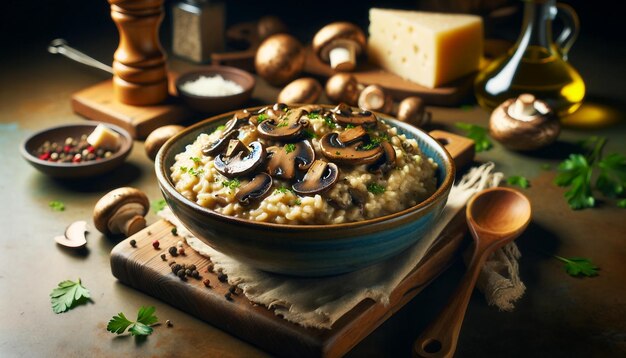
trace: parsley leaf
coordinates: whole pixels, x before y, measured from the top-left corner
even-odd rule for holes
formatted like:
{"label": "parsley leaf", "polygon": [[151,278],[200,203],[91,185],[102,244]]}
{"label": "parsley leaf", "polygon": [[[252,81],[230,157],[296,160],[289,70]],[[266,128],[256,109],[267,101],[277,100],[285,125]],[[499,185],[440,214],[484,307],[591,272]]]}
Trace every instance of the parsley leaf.
{"label": "parsley leaf", "polygon": [[65,210],[65,206],[63,202],[55,200],[49,202],[49,207],[54,211],[63,211]]}
{"label": "parsley leaf", "polygon": [[268,115],[264,113],[257,115],[257,123],[259,124],[268,119]]}
{"label": "parsley leaf", "polygon": [[235,178],[234,179],[222,181],[222,186],[225,187],[229,188],[231,191],[239,187],[241,183],[240,183],[239,179]]}
{"label": "parsley leaf", "polygon": [[331,117],[326,116],[325,118],[324,116],[324,122],[326,123],[328,127],[332,129],[336,128],[336,124],[333,122]]}
{"label": "parsley leaf", "polygon": [[154,213],[156,214],[162,210],[167,206],[165,199],[161,199],[159,200],[154,201],[151,203],[151,207]]}
{"label": "parsley leaf", "polygon": [[564,193],[570,207],[575,210],[580,209],[593,207],[596,201],[592,195],[591,186],[591,181],[592,169],[585,156],[578,154],[571,154],[568,159],[561,163],[558,168],[559,173],[555,179],[555,184],[562,187],[570,187],[570,189]]}
{"label": "parsley leaf", "polygon": [[575,277],[580,276],[585,276],[589,277],[598,275],[599,267],[593,264],[590,259],[577,257],[565,258],[560,256],[554,255],[555,258],[565,263],[564,268],[567,273],[571,276]]}
{"label": "parsley leaf", "polygon": [[194,168],[189,168],[188,173],[194,176],[198,177],[200,175],[204,174],[204,170],[202,169],[198,170]]}
{"label": "parsley leaf", "polygon": [[626,199],[622,199],[617,202],[617,206],[620,208],[626,208]]}
{"label": "parsley leaf", "polygon": [[319,113],[317,112],[310,112],[312,113],[308,113],[307,116],[310,119],[318,119],[319,117]]}
{"label": "parsley leaf", "polygon": [[384,193],[386,189],[385,188],[385,187],[379,184],[375,183],[369,183],[367,186],[367,190],[372,193],[376,195],[379,195]]}
{"label": "parsley leaf", "polygon": [[371,136],[371,141],[367,144],[362,146],[361,149],[366,150],[374,149],[375,148],[381,145],[379,144],[385,141],[388,141],[389,139],[388,135],[385,133],[379,136]]}
{"label": "parsley leaf", "polygon": [[190,161],[191,160],[196,164],[200,163],[201,159],[200,161],[200,158],[196,157],[189,157]]}
{"label": "parsley leaf", "polygon": [[295,144],[291,143],[287,144],[285,144],[284,147],[286,153],[290,153],[294,151],[295,151],[296,147]]}
{"label": "parsley leaf", "polygon": [[57,288],[54,288],[50,295],[51,299],[52,307],[54,313],[62,313],[80,304],[87,302],[90,298],[90,294],[89,290],[82,286],[80,278],[76,282],[68,280],[60,282]]}
{"label": "parsley leaf", "polygon": [[127,328],[132,336],[146,336],[151,334],[154,329],[150,326],[157,322],[158,318],[154,315],[155,307],[151,306],[140,308],[135,322],[128,320],[125,315],[121,312],[116,316],[113,316],[107,325],[107,331],[118,334],[121,334],[125,332]]}
{"label": "parsley leaf", "polygon": [[506,179],[507,184],[512,185],[516,185],[522,188],[528,188],[530,185],[530,183],[527,178],[526,178],[522,176],[511,176]]}
{"label": "parsley leaf", "polygon": [[488,136],[488,130],[485,128],[477,125],[459,122],[454,125],[458,128],[465,131],[465,135],[469,138],[475,141],[475,148],[476,152],[486,151],[492,148],[492,144]]}
{"label": "parsley leaf", "polygon": [[311,139],[318,138],[318,136],[312,131],[308,129],[307,129],[302,132],[304,136],[305,137]]}
{"label": "parsley leaf", "polygon": [[625,185],[626,187],[626,157],[620,154],[614,153],[608,155],[598,162],[598,166],[601,170],[596,182],[596,187],[605,195],[609,197],[617,197],[624,193]]}
{"label": "parsley leaf", "polygon": [[344,127],[347,129],[355,128],[355,125],[352,124],[348,124]]}
{"label": "parsley leaf", "polygon": [[299,205],[297,206],[301,205],[302,201],[301,203],[301,199],[298,198],[297,200],[296,198],[295,205]]}
{"label": "parsley leaf", "polygon": [[219,126],[215,128],[214,132],[217,131],[223,130],[225,129],[225,125],[219,125]]}
{"label": "parsley leaf", "polygon": [[280,193],[285,194],[290,191],[291,191],[291,189],[283,185],[282,185],[278,188],[276,188],[274,193]]}

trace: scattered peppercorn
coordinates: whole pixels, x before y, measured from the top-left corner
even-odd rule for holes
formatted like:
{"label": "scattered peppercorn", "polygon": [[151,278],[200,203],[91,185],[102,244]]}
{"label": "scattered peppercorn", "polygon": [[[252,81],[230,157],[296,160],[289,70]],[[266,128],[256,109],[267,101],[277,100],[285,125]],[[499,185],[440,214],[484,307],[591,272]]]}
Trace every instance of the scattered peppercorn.
{"label": "scattered peppercorn", "polygon": [[177,275],[181,280],[185,280],[185,271],[181,269],[182,270],[178,270]]}
{"label": "scattered peppercorn", "polygon": [[132,247],[136,247],[136,243],[137,243],[135,239],[131,239],[130,242],[129,242]]}
{"label": "scattered peppercorn", "polygon": [[167,260],[166,255],[167,254],[161,254],[160,256],[163,261],[166,261]]}
{"label": "scattered peppercorn", "polygon": [[191,264],[187,267],[191,270],[192,270],[192,271],[197,269],[195,265],[196,264]]}
{"label": "scattered peppercorn", "polygon": [[221,272],[219,272],[217,276],[219,281],[222,282],[227,282],[228,276],[225,274]]}
{"label": "scattered peppercorn", "polygon": [[166,320],[166,322],[165,322],[167,327],[172,327],[173,325],[173,324],[170,320]]}
{"label": "scattered peppercorn", "polygon": [[182,267],[180,264],[175,264],[171,266],[172,272],[176,274],[178,274],[179,271],[181,271]]}
{"label": "scattered peppercorn", "polygon": [[205,279],[203,282],[203,283],[207,288],[211,287],[210,285],[210,281],[209,279]]}
{"label": "scattered peppercorn", "polygon": [[168,251],[170,254],[171,255],[175,257],[176,256],[178,256],[178,252],[176,248],[176,247],[173,246],[169,248]]}
{"label": "scattered peppercorn", "polygon": [[231,301],[233,300],[232,295],[232,293],[230,292],[226,292],[224,296],[227,299],[225,300]]}
{"label": "scattered peppercorn", "polygon": [[214,272],[214,265],[213,263],[209,263],[207,267],[207,272],[211,272],[210,273]]}
{"label": "scattered peppercorn", "polygon": [[185,273],[187,276],[191,276],[192,274],[192,270],[191,270],[187,268],[185,271]]}
{"label": "scattered peppercorn", "polygon": [[158,240],[154,240],[152,243],[152,245],[154,248],[155,249],[159,249],[160,244]]}
{"label": "scattered peppercorn", "polygon": [[237,286],[233,285],[231,285],[228,290],[231,294],[236,294],[234,295],[238,294],[236,292]]}
{"label": "scattered peppercorn", "polygon": [[200,277],[199,272],[196,270],[192,270],[191,276],[197,279],[201,278]]}
{"label": "scattered peppercorn", "polygon": [[175,227],[174,226],[171,230],[172,235],[174,236],[178,236],[177,228]]}
{"label": "scattered peppercorn", "polygon": [[111,156],[111,152],[105,152],[102,148],[96,149],[87,142],[87,137],[86,135],[79,138],[68,137],[62,142],[54,142],[46,141],[35,151],[39,159],[53,162],[74,163],[78,163],[99,160],[105,158],[107,153]]}
{"label": "scattered peppercorn", "polygon": [[183,247],[179,247],[178,250],[178,254],[181,255],[185,255],[185,251]]}

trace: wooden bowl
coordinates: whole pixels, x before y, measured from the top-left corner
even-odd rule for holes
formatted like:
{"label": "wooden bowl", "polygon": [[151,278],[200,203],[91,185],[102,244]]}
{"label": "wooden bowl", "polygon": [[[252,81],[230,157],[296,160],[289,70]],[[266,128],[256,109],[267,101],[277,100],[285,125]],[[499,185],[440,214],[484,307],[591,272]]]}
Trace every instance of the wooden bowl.
{"label": "wooden bowl", "polygon": [[[189,72],[182,74],[176,79],[175,84],[178,96],[190,107],[197,111],[207,113],[220,113],[236,109],[242,107],[250,98],[255,85],[255,80],[253,76],[247,72],[234,67],[222,66],[210,66],[202,69]],[[210,77],[220,75],[225,79],[235,82],[243,88],[242,92],[237,94],[225,96],[199,96],[184,91],[181,87],[184,83],[198,79],[201,76]]]}
{"label": "wooden bowl", "polygon": [[408,124],[380,115],[383,120],[395,127],[409,138],[415,138],[424,154],[432,158],[439,165],[436,173],[438,185],[435,193],[419,204],[396,213],[372,219],[340,224],[318,225],[290,225],[259,222],[228,216],[203,207],[186,198],[176,190],[170,176],[176,155],[184,150],[186,145],[191,144],[200,133],[211,133],[216,127],[225,123],[236,112],[231,112],[210,118],[185,129],[166,142],[157,155],[155,165],[158,182],[165,199],[173,212],[188,229],[201,240],[214,248],[247,264],[266,271],[296,276],[323,276],[350,272],[396,255],[418,241],[432,227],[445,205],[454,179],[455,169],[452,158],[439,142],[424,132]]}
{"label": "wooden bowl", "polygon": [[43,173],[52,177],[61,178],[84,178],[99,175],[112,170],[122,164],[130,152],[133,146],[133,139],[127,131],[117,126],[109,124],[105,125],[120,134],[121,141],[119,149],[108,158],[98,160],[75,163],[69,163],[51,162],[40,159],[36,153],[37,149],[46,141],[63,143],[67,137],[79,137],[85,134],[90,134],[96,127],[100,123],[96,122],[81,124],[72,124],[53,127],[39,131],[26,138],[22,144],[20,150],[23,157],[34,167]]}

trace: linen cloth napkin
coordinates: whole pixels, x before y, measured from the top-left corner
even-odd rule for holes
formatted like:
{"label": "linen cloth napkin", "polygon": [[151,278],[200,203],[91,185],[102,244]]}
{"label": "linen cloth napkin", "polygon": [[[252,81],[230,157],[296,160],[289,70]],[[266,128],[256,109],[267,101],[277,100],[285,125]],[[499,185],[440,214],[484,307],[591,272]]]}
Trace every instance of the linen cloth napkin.
{"label": "linen cloth napkin", "polygon": [[[285,319],[303,326],[329,329],[333,323],[363,300],[368,298],[385,305],[389,303],[389,297],[392,291],[422,258],[448,223],[465,205],[472,195],[486,188],[497,186],[502,178],[502,173],[494,172],[494,163],[486,163],[478,167],[472,168],[451,190],[447,203],[434,228],[424,237],[404,252],[390,259],[354,272],[331,277],[317,278],[296,278],[273,274],[255,269],[213,249],[196,238],[184,227],[167,207],[158,214],[177,227],[179,235],[184,237],[191,248],[203,255],[210,258],[215,268],[227,274],[229,283],[240,287],[248,299],[252,302],[266,306]],[[512,309],[512,302],[523,295],[523,285],[517,275],[517,260],[519,253],[515,244],[511,243],[512,248],[498,251],[486,265],[479,278],[480,284],[487,297],[488,302],[495,304],[502,309]]]}

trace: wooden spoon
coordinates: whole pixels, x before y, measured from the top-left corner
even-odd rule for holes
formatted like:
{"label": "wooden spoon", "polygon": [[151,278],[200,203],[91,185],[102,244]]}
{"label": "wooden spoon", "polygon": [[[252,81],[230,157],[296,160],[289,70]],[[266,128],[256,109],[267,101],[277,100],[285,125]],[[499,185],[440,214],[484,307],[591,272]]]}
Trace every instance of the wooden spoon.
{"label": "wooden spoon", "polygon": [[531,219],[531,208],[529,200],[517,190],[506,188],[497,187],[482,191],[474,196],[468,203],[466,213],[467,222],[474,240],[474,250],[466,272],[455,293],[438,317],[417,339],[414,346],[414,356],[421,357],[452,357],[456,349],[458,338],[468,303],[480,271],[487,258],[497,249],[516,238],[525,230]]}

